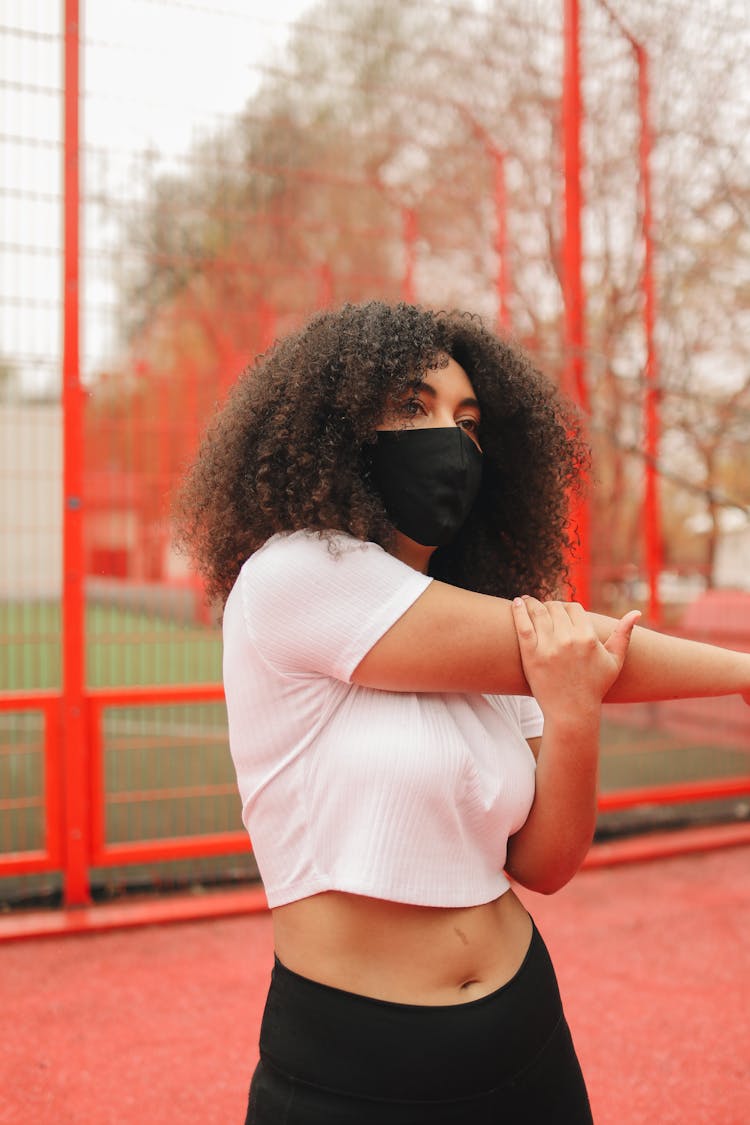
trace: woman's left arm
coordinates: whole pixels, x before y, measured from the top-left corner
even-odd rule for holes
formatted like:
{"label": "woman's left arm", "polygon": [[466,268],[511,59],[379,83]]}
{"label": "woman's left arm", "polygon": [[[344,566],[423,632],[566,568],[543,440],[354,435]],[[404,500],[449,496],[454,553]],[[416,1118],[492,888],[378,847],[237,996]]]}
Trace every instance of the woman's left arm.
{"label": "woman's left arm", "polygon": [[538,746],[535,794],[532,809],[523,827],[509,839],[506,869],[521,885],[548,895],[567,883],[579,868],[593,839],[596,818],[601,702],[621,672],[638,612],[628,613],[602,642],[589,617],[578,605],[517,599],[513,609],[524,672],[545,719],[544,732]]}
{"label": "woman's left arm", "polygon": [[[605,702],[640,702],[683,698],[724,696],[739,693],[750,705],[750,654],[714,645],[672,636],[645,628],[635,628],[622,669],[605,696]],[[589,618],[600,639],[611,633],[613,619],[590,612]]]}

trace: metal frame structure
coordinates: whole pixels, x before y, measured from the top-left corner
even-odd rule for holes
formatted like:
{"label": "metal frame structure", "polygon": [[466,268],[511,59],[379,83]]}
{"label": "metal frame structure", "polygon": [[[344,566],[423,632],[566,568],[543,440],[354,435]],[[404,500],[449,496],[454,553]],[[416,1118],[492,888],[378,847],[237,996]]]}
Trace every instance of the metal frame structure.
{"label": "metal frame structure", "polygon": [[[581,216],[583,207],[581,137],[582,113],[579,29],[580,17],[578,0],[564,0],[564,50],[562,112],[564,204],[564,237],[562,266],[565,346],[567,358],[563,388],[587,416],[590,411],[589,397],[585,374],[585,299],[582,272],[582,249]],[[583,499],[576,504],[573,516],[578,531],[579,547],[571,572],[576,599],[588,606],[591,600],[591,552],[590,541],[591,513],[589,500]]]}
{"label": "metal frame structure", "polygon": [[[644,255],[643,282],[643,323],[646,346],[643,416],[644,444],[644,528],[645,566],[649,591],[649,620],[657,626],[663,619],[659,584],[663,563],[663,546],[659,497],[658,458],[660,430],[658,358],[655,339],[656,301],[654,274],[654,242],[651,182],[651,162],[653,143],[650,115],[649,59],[647,49],[625,26],[607,0],[595,0],[631,47],[636,62],[639,127],[639,173],[642,214],[641,227]],[[584,204],[582,186],[581,126],[584,113],[582,98],[579,37],[580,21],[579,0],[564,0],[563,151],[565,197],[563,275],[565,330],[568,364],[565,374],[565,389],[585,414],[589,414],[589,397],[585,374],[585,297],[582,274],[581,216]],[[589,505],[582,503],[576,512],[581,548],[573,574],[578,599],[589,604],[591,591],[590,514]]]}
{"label": "metal frame structure", "polygon": [[[118,844],[106,843],[102,724],[106,708],[163,704],[218,702],[223,698],[221,685],[190,684],[177,687],[91,689],[86,687],[84,606],[83,417],[84,395],[80,374],[81,279],[80,274],[80,0],[65,0],[63,413],[64,421],[62,650],[63,680],[61,692],[16,693],[0,696],[0,712],[40,712],[44,721],[44,847],[40,850],[0,855],[0,876],[63,871],[65,907],[85,907],[91,904],[90,868],[247,851],[247,836],[241,831]],[[589,409],[586,376],[581,224],[581,125],[583,114],[578,36],[579,0],[564,0],[563,158],[565,193],[564,283],[565,337],[568,358],[565,387],[585,412]],[[604,0],[600,1],[632,46],[638,66],[638,92],[641,123],[640,153],[645,259],[644,288],[644,324],[648,354],[645,376],[646,490],[645,496],[647,557],[652,621],[660,618],[658,579],[661,568],[657,462],[659,423],[658,367],[654,339],[653,225],[649,171],[651,136],[648,113],[648,59],[646,49],[628,34]],[[494,182],[497,319],[500,327],[508,327],[510,319],[504,163],[507,155],[469,113],[470,125],[493,164]],[[644,804],[716,799],[750,792],[750,778],[734,779],[633,789],[602,795],[599,806],[602,812]],[[415,276],[418,218],[412,207],[400,208],[404,254],[403,298],[416,300]],[[577,596],[586,602],[590,590],[589,511],[584,506],[577,513],[583,549],[576,573]],[[264,339],[269,343],[274,334],[274,308],[261,306]],[[333,281],[322,266],[319,279],[319,298],[322,305],[329,302]],[[651,844],[650,855],[671,853],[677,846],[673,838],[665,845]],[[730,842],[750,837],[735,829]],[[729,837],[713,834],[715,847]],[[639,855],[649,854],[649,844],[644,844]],[[617,848],[607,852],[616,862]],[[262,908],[262,895],[252,898]]]}
{"label": "metal frame structure", "polygon": [[83,510],[83,390],[80,377],[80,0],[65,0],[64,208],[63,377],[63,573],[62,622],[63,682],[62,696],[64,829],[63,846],[66,875],[66,900],[73,905],[88,901],[89,891],[86,873],[89,853],[89,807],[86,790],[78,781],[88,773],[87,734],[85,727],[85,624]]}

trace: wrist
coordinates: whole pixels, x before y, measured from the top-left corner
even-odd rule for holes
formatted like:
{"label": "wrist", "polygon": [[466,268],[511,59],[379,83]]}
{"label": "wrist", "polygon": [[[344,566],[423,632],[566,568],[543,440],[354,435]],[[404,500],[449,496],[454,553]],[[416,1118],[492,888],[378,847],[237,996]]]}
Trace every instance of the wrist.
{"label": "wrist", "polygon": [[601,723],[601,705],[590,704],[582,707],[570,706],[564,708],[547,710],[542,706],[544,718],[544,734],[549,735],[554,734],[556,738],[574,739],[578,741],[593,737],[598,741]]}

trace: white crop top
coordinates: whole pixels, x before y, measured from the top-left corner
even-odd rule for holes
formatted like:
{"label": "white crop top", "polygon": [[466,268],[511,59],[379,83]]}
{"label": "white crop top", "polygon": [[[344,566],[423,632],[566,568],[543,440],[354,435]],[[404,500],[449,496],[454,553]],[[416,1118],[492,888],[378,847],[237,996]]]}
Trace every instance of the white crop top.
{"label": "white crop top", "polygon": [[367,652],[419,597],[432,581],[376,546],[336,533],[332,552],[328,540],[310,531],[275,535],[245,563],[226,603],[224,618],[224,679],[231,746],[246,825],[271,908],[323,891],[335,890],[414,904],[444,907],[477,905],[497,898],[510,886],[504,872],[508,836],[523,826],[533,801],[535,761],[526,739],[542,734],[543,717],[533,698],[379,691],[351,684],[350,676]]}

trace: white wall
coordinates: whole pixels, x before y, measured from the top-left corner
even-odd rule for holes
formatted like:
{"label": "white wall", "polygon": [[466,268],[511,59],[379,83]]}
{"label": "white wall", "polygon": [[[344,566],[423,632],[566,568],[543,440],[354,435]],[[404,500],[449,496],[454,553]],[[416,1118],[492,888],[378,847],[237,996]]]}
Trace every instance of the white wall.
{"label": "white wall", "polygon": [[0,598],[32,597],[57,599],[61,592],[62,544],[62,413],[60,404],[0,404]]}
{"label": "white wall", "polygon": [[724,531],[718,543],[715,561],[714,578],[716,586],[746,590],[750,590],[750,523],[744,527],[729,531]]}

